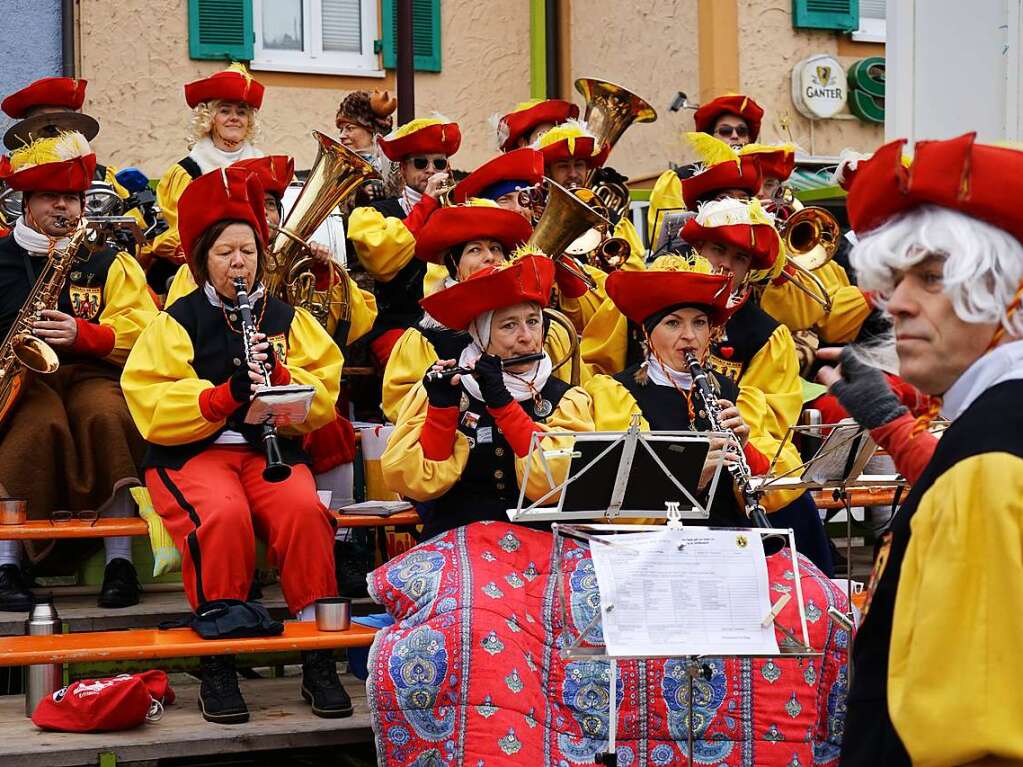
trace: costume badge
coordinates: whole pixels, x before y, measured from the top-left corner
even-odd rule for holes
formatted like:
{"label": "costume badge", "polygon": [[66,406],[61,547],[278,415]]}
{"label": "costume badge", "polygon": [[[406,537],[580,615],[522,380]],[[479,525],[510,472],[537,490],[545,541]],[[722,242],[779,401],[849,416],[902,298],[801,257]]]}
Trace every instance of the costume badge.
{"label": "costume badge", "polygon": [[477,414],[470,411],[465,411],[461,420],[461,424],[467,429],[472,430],[476,429],[480,416]]}
{"label": "costume badge", "polygon": [[286,335],[282,334],[268,336],[267,340],[277,359],[283,364],[287,363],[288,346]]}
{"label": "costume badge", "polygon": [[69,295],[72,311],[75,317],[90,321],[98,316],[102,307],[102,286],[97,286],[69,284]]}
{"label": "costume badge", "polygon": [[737,361],[727,360],[712,353],[708,357],[708,363],[710,368],[716,372],[722,374],[736,384],[742,371],[742,363]]}
{"label": "costume badge", "polygon": [[493,427],[483,427],[478,430],[477,437],[478,444],[489,444],[493,442]]}

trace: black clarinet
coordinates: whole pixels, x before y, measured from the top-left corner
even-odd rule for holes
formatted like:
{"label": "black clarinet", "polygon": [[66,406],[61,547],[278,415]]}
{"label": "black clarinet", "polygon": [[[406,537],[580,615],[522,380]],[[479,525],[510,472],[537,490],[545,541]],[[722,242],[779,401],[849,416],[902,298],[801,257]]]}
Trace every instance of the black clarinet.
{"label": "black clarinet", "polygon": [[[280,450],[276,427],[270,423],[264,423],[262,427],[262,437],[266,452],[266,466],[261,476],[268,482],[280,482],[288,478],[292,471],[290,466],[283,462]],[[254,336],[258,331],[253,319],[253,314],[244,279],[240,277],[233,279],[236,295],[236,305],[241,318],[242,334],[246,363],[253,361]],[[270,375],[265,364],[261,364],[265,385],[271,386]]]}
{"label": "black clarinet", "polygon": [[[758,495],[750,488],[751,471],[737,438],[728,441],[726,450],[735,456],[737,462],[725,464],[742,495],[746,514],[756,527],[763,528],[771,527],[764,509],[760,503]],[[692,352],[686,351],[684,357],[693,381],[694,389],[698,394],[712,431],[732,433],[721,426],[720,408],[717,395],[710,382],[708,374]]]}

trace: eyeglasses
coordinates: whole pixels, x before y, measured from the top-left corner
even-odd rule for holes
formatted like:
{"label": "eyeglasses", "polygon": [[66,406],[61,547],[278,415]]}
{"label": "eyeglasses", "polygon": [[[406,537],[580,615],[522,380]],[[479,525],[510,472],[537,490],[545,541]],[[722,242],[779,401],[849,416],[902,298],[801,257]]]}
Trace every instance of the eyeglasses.
{"label": "eyeglasses", "polygon": [[418,170],[424,170],[428,168],[432,162],[433,169],[437,171],[442,171],[448,168],[448,162],[447,158],[434,158],[432,159],[424,157],[413,157],[410,158],[414,168]]}
{"label": "eyeglasses", "polygon": [[749,129],[745,126],[720,125],[715,130],[716,135],[723,137],[730,137],[734,135],[739,138],[745,138],[749,136]]}
{"label": "eyeglasses", "polygon": [[50,513],[50,524],[55,525],[67,524],[77,519],[79,522],[88,523],[90,527],[95,526],[100,514],[96,511],[81,511],[57,510]]}

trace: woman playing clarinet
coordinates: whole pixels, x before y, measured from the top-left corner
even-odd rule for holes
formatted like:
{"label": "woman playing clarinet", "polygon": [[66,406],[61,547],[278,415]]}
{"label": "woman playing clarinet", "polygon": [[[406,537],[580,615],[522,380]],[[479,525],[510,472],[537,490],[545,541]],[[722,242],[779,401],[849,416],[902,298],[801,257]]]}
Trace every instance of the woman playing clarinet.
{"label": "woman playing clarinet", "polygon": [[[133,418],[149,446],[144,463],[146,483],[154,504],[181,552],[184,586],[192,608],[202,615],[213,605],[244,617],[255,561],[255,535],[266,540],[270,560],[280,568],[282,589],[290,611],[304,620],[311,620],[314,601],[337,595],[333,555],[334,528],[331,517],[320,502],[298,436],[333,421],[343,359],[338,348],[310,314],[267,295],[260,280],[267,238],[263,188],[256,173],[234,167],[212,171],[191,183],[180,198],[178,228],[198,289],[179,299],[144,330],[125,365],[122,386]],[[292,471],[268,472],[265,427],[243,423],[254,391],[268,381],[273,385],[298,384],[313,387],[312,403],[305,421],[280,427],[275,437],[283,461]],[[200,704],[206,720],[226,724],[247,721],[248,715],[230,656],[202,658]],[[304,652],[302,693],[320,717],[350,716],[352,703],[338,680],[330,651]],[[247,297],[255,330],[243,326],[242,305]],[[234,280],[240,278],[248,293],[239,297]]]}

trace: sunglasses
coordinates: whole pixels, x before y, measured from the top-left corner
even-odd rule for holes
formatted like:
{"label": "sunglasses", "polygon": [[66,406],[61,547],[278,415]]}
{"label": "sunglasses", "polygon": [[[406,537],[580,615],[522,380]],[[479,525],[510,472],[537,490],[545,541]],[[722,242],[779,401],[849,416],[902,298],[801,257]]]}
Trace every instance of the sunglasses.
{"label": "sunglasses", "polygon": [[740,138],[748,137],[749,133],[747,126],[740,126],[722,125],[717,127],[715,131],[716,135],[724,137],[729,137],[733,135]]}
{"label": "sunglasses", "polygon": [[412,157],[411,160],[413,167],[418,170],[424,170],[428,168],[432,162],[433,169],[437,171],[442,171],[448,168],[448,160],[445,158],[434,158],[432,161],[428,158],[424,157]]}
{"label": "sunglasses", "polygon": [[67,524],[77,519],[81,522],[86,523],[94,527],[99,517],[98,511],[80,511],[54,510],[50,516],[50,524],[55,525]]}

